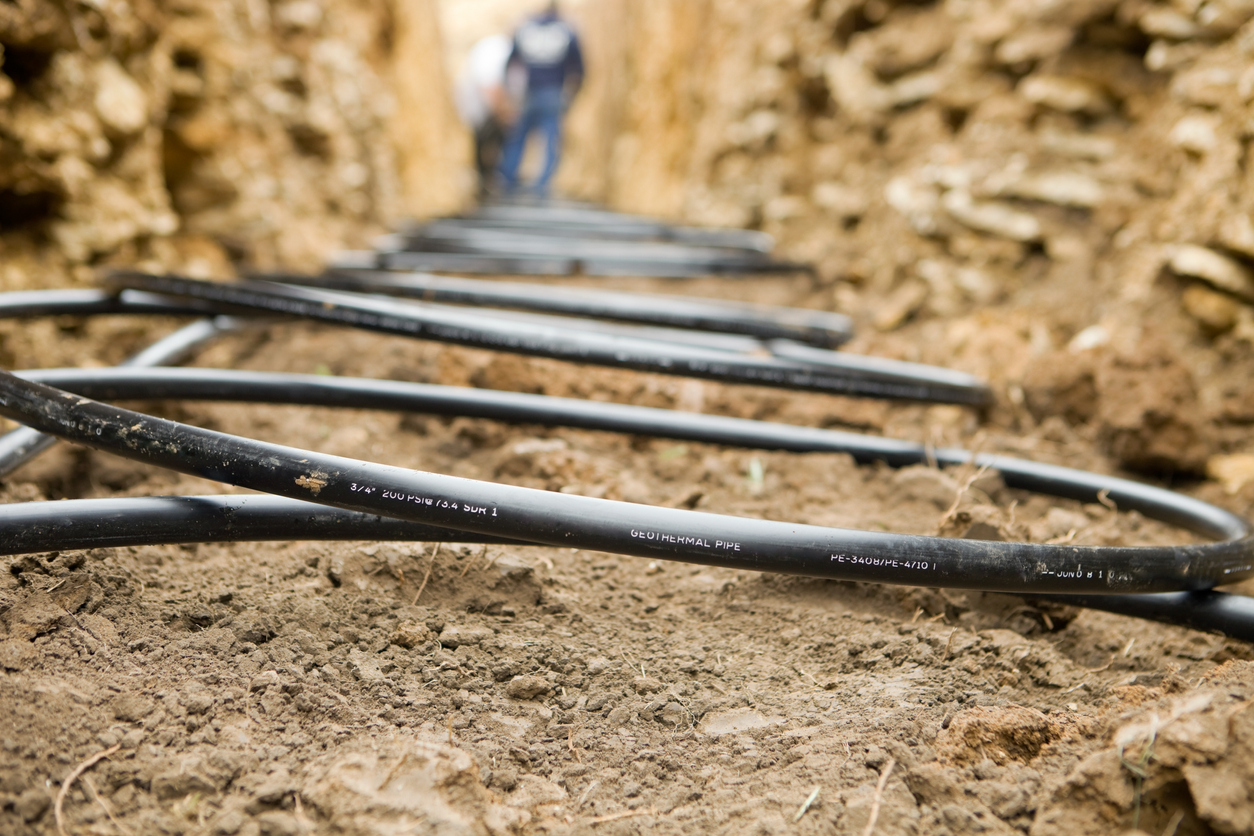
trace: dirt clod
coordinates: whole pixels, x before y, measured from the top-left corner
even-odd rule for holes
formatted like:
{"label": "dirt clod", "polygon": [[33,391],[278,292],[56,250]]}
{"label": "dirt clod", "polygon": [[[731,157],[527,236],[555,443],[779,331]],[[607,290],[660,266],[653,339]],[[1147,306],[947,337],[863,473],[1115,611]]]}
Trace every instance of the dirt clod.
{"label": "dirt clod", "polygon": [[1003,764],[1013,760],[1025,762],[1035,757],[1049,740],[1049,725],[1047,717],[1037,710],[1019,706],[995,707],[976,706],[959,712],[937,739],[938,753],[955,762],[977,762],[988,759],[997,764]]}
{"label": "dirt clod", "polygon": [[15,671],[22,670],[37,658],[35,649],[31,642],[21,639],[5,639],[0,641],[0,667]]}
{"label": "dirt clod", "polygon": [[506,685],[506,694],[514,699],[525,700],[530,700],[542,695],[551,690],[551,685],[544,677],[536,675],[520,675],[512,678]]}

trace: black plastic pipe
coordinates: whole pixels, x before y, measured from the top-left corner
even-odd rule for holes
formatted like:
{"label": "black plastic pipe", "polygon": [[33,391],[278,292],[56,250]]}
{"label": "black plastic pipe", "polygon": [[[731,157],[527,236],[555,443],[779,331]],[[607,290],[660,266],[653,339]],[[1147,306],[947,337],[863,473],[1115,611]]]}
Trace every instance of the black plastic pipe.
{"label": "black plastic pipe", "polygon": [[652,237],[702,245],[730,247],[767,253],[774,247],[772,236],[759,231],[725,228],[674,226],[660,220],[619,213],[588,205],[512,205],[496,204],[481,207],[475,211],[452,220],[489,227],[530,230],[541,229],[556,229],[573,232],[587,231],[593,234],[612,234],[616,232],[639,237]]}
{"label": "black plastic pipe", "polygon": [[1254,642],[1254,597],[1217,591],[1198,591],[1152,594],[1114,595],[1066,595],[1048,596],[1051,601],[1192,628],[1197,630],[1218,632],[1248,642]]}
{"label": "black plastic pipe", "polygon": [[0,556],[73,549],[196,543],[292,540],[353,540],[528,544],[272,496],[242,495],[133,497],[0,504]]}
{"label": "black plastic pipe", "polygon": [[978,405],[988,404],[992,396],[986,385],[970,375],[913,364],[900,364],[895,372],[839,368],[841,354],[834,351],[830,366],[783,358],[742,355],[696,346],[678,347],[651,340],[600,334],[493,318],[476,313],[339,292],[265,282],[211,283],[179,277],[123,272],[111,275],[107,282],[115,289],[141,289],[219,306],[222,312],[257,311],[302,317],[404,336],[555,359],[739,383],[856,396]]}
{"label": "black plastic pipe", "polygon": [[[528,253],[499,253],[472,251],[467,248],[463,251],[440,251],[382,250],[366,254],[354,254],[354,265],[389,269],[432,270],[465,273],[539,275],[627,276],[680,279],[714,275],[724,276],[790,272],[813,273],[812,265],[794,262],[745,260],[733,258],[679,261],[665,261],[626,257],[599,257],[594,254],[572,256],[559,251]],[[344,266],[337,258],[332,266]],[[369,258],[368,263],[360,263],[361,258]]]}
{"label": "black plastic pipe", "polygon": [[389,251],[478,253],[503,256],[518,255],[555,257],[602,261],[627,261],[655,264],[659,266],[718,265],[727,270],[760,270],[781,264],[759,251],[668,241],[625,240],[595,237],[542,235],[530,230],[481,229],[473,226],[445,225],[435,223],[403,233],[387,236],[376,243],[376,251]]}
{"label": "black plastic pipe", "polygon": [[881,461],[897,468],[932,461],[948,467],[969,463],[999,471],[1008,487],[1090,502],[1101,496],[1124,510],[1133,510],[1216,539],[1240,539],[1248,535],[1248,525],[1241,517],[1179,493],[1125,479],[1000,455],[976,454],[957,448],[932,448],[913,442],[842,431],[620,404],[489,390],[385,380],[193,368],[111,369],[62,369],[22,371],[18,376],[96,399],[186,399],[394,410],[457,417],[474,417],[518,424],[536,424],[651,436],[738,447],[799,452],[846,453],[862,464]]}
{"label": "black plastic pipe", "polygon": [[[928,452],[920,445],[848,433],[612,404],[599,404],[529,395],[382,381],[198,369],[111,369],[87,371],[62,369],[23,373],[93,397],[209,399],[396,409],[638,433],[770,449],[847,452],[860,461],[885,460],[899,466],[925,461]],[[304,539],[445,541],[526,544],[509,538],[439,528],[276,497],[166,497],[0,505],[0,553],[13,554],[57,549],[174,543]],[[1011,486],[1091,499],[1097,488],[1129,510],[1139,510],[1215,536],[1243,537],[1244,521],[1226,512],[1175,493],[1123,480],[1019,460],[976,456],[976,463],[1003,466],[1003,478]],[[1197,592],[1122,595],[1044,596],[1060,602],[1223,633],[1254,642],[1254,600],[1224,593]],[[953,463],[971,460],[966,450],[933,450],[936,460]],[[0,457],[0,468],[14,465],[7,457]]]}
{"label": "black plastic pipe", "polygon": [[[230,317],[215,317],[194,322],[158,341],[122,363],[120,368],[129,369],[150,367],[179,362],[206,342],[226,332],[239,329],[240,321]],[[20,427],[0,437],[0,478],[5,477],[22,464],[55,444],[57,438],[26,427]],[[7,310],[4,304],[12,294],[0,295],[0,311]],[[95,310],[90,312],[118,313],[106,304],[101,304],[105,311]],[[93,370],[87,375],[96,376],[102,370]],[[55,309],[57,305],[49,305],[41,312],[49,313],[48,307]],[[125,309],[127,313],[136,312],[132,309]]]}
{"label": "black plastic pipe", "polygon": [[379,293],[431,302],[517,309],[714,332],[746,335],[762,339],[787,339],[830,349],[843,343],[853,335],[850,318],[835,313],[794,308],[759,306],[678,296],[638,294],[503,281],[448,277],[416,272],[399,273],[374,270],[330,271],[321,275],[257,274],[250,279],[367,293]]}
{"label": "black plastic pipe", "polygon": [[[524,541],[430,526],[275,497],[161,497],[0,505],[0,553],[121,545],[268,539],[371,539],[511,543]],[[878,458],[900,466],[926,459],[921,446],[834,432],[705,416],[689,416],[657,410],[470,390],[444,392],[385,392],[381,406],[533,422],[656,433],[678,438],[794,450],[844,450],[862,461]],[[155,376],[172,375],[176,380],[143,380],[144,373],[121,370],[43,371],[69,386],[76,376],[99,397],[209,397],[236,400],[268,400],[261,391],[284,391],[281,401],[364,407],[382,389],[416,385],[315,378],[289,385],[262,374],[255,380],[229,379],[232,374],[206,370],[159,370]],[[1227,512],[1173,493],[1117,479],[999,457],[975,457],[979,464],[1000,468],[1009,486],[1092,500],[1100,489],[1122,505],[1212,536],[1242,539],[1245,523]],[[1047,595],[1051,600],[1223,633],[1254,642],[1254,600],[1218,592],[1202,591],[1127,595]],[[94,290],[12,292],[0,296],[0,317],[71,314],[192,314],[214,309],[212,305],[169,302],[166,298],[132,290],[117,295]],[[195,323],[129,360],[128,366],[171,361],[228,323]],[[33,433],[23,428],[0,440],[0,474],[35,453],[14,442]],[[822,363],[826,353],[778,340],[771,345],[774,353]],[[965,451],[941,450],[933,452],[940,463],[958,463],[972,458]],[[714,439],[701,433],[714,425]]]}
{"label": "black plastic pipe", "polygon": [[0,318],[21,318],[37,316],[123,314],[198,316],[213,311],[213,307],[189,302],[175,302],[166,297],[140,291],[126,290],[119,293],[96,289],[55,289],[51,290],[19,291],[0,293]]}
{"label": "black plastic pipe", "polygon": [[[196,543],[317,540],[344,541],[449,542],[524,546],[533,544],[350,511],[280,497],[250,495],[238,496],[194,496],[137,497],[0,504],[0,554],[9,555],[76,549]],[[1254,599],[1222,592],[1207,592],[1118,595],[1040,596],[1057,602],[1220,633],[1254,643]]]}
{"label": "black plastic pipe", "polygon": [[661,222],[626,223],[614,218],[589,222],[572,221],[569,216],[540,216],[529,218],[519,216],[511,218],[476,215],[465,215],[437,219],[401,229],[401,235],[419,234],[432,229],[436,231],[470,229],[489,231],[509,231],[556,238],[601,239],[623,241],[665,241],[697,246],[764,254],[769,253],[774,244],[768,234],[744,230],[670,226]]}
{"label": "black plastic pipe", "polygon": [[[1232,538],[1215,543],[1166,547],[1101,547],[977,541],[835,529],[644,506],[475,481],[332,456],[217,433],[103,404],[0,372],[0,414],[46,432],[128,458],[267,493],[442,527],[553,546],[580,548],[702,564],[848,580],[941,587],[973,588],[1024,594],[1097,594],[1202,590],[1254,576],[1254,547],[1247,522],[1204,503],[1150,500],[1148,505],[1188,516],[1196,528],[1225,532]],[[1045,477],[1062,485],[1065,468],[1048,468]],[[1099,490],[1108,480],[1089,475]],[[1081,480],[1070,488],[1077,492],[1089,484]]]}

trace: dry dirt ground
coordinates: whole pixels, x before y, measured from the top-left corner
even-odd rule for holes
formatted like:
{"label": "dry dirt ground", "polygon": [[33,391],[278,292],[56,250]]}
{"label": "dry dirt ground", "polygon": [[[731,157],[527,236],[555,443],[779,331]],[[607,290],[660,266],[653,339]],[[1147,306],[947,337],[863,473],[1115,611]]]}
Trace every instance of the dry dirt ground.
{"label": "dry dirt ground", "polygon": [[[1254,736],[1254,654],[1244,642],[1099,613],[1040,607],[1011,596],[830,582],[654,562],[587,551],[398,543],[275,543],[103,549],[5,558],[0,580],[0,832],[55,833],[57,796],[66,833],[862,833],[873,816],[876,833],[1113,833],[1249,833]],[[1096,505],[1069,504],[1009,491],[988,474],[962,492],[970,474],[857,466],[844,456],[777,454],[475,420],[301,408],[147,403],[138,407],[212,428],[340,454],[522,485],[733,514],[893,531],[961,533],[978,517],[1010,537],[1116,544],[1178,542],[1190,535]],[[630,402],[887,433],[1107,470],[1099,445],[1058,420],[1036,424],[1026,406],[1002,405],[983,417],[959,408],[880,404],[578,367],[299,324],[281,324],[203,349],[196,364],[432,381]],[[215,492],[221,487],[94,453],[60,447],[6,481],[4,499]],[[117,360],[145,338],[134,320],[61,321],[9,327],[6,345],[22,365]],[[620,280],[618,286],[798,303],[815,292],[808,278],[666,283]],[[928,337],[923,325],[861,340],[884,354],[908,355]],[[1029,346],[988,327],[984,346],[1011,361]],[[1241,511],[1249,510],[1211,481],[1184,486]],[[108,754],[69,784],[76,767],[102,751]]]}

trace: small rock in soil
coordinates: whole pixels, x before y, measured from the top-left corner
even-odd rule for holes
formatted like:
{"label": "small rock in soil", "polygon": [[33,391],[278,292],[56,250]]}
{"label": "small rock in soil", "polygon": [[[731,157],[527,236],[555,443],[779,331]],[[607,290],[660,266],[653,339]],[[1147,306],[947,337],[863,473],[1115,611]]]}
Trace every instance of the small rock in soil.
{"label": "small rock in soil", "polygon": [[529,700],[547,693],[551,688],[550,684],[542,677],[534,674],[515,676],[506,686],[506,694],[514,699]]}

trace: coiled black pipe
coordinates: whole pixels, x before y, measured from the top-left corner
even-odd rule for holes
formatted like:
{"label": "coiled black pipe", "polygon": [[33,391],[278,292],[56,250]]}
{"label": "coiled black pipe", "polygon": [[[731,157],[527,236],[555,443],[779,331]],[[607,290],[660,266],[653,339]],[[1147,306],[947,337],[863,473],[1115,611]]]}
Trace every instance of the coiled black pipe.
{"label": "coiled black pipe", "polygon": [[[158,341],[122,363],[121,368],[142,368],[178,362],[209,340],[229,331],[237,330],[241,323],[231,317],[215,317],[194,322]],[[55,444],[57,438],[26,427],[21,427],[0,437],[0,477],[6,476],[23,463]],[[89,308],[91,313],[118,313],[108,300],[98,300],[101,304],[93,303],[83,304],[81,308]],[[59,306],[45,300],[42,313],[50,313]],[[123,308],[128,313],[135,312],[134,305]],[[63,298],[58,300],[63,303],[73,301]],[[70,305],[62,305],[60,312]],[[0,304],[0,312],[6,309]],[[76,313],[86,312],[80,309]]]}
{"label": "coiled black pipe", "polygon": [[202,315],[214,311],[212,306],[190,302],[176,302],[167,297],[134,290],[114,292],[96,289],[57,289],[53,290],[15,291],[0,294],[0,318],[20,318],[36,316],[120,314]]}
{"label": "coiled black pipe", "polygon": [[[399,249],[352,253],[352,265],[375,268],[409,270],[431,270],[467,273],[565,276],[570,275],[599,276],[627,276],[681,279],[715,275],[719,276],[793,272],[813,273],[812,265],[792,262],[710,258],[706,260],[663,261],[626,257],[567,256],[559,252],[530,254],[512,253],[429,251],[420,252]],[[337,260],[333,264],[340,267],[345,263]]]}
{"label": "coiled black pipe", "polygon": [[[114,407],[0,372],[0,414],[46,432],[128,458],[267,493],[438,526],[554,546],[582,548],[703,564],[839,579],[943,587],[962,587],[1021,593],[1097,594],[1202,590],[1254,576],[1254,545],[1247,522],[1204,503],[1148,498],[1145,505],[1188,520],[1193,527],[1231,538],[1215,543],[1154,548],[1077,546],[975,541],[835,529],[651,507],[487,483],[369,463],[230,436]],[[1068,487],[1073,491],[1104,486],[1104,479],[1088,474]],[[1064,468],[1047,468],[1042,481],[1063,489]],[[1008,461],[989,456],[990,463],[1006,473]]]}
{"label": "coiled black pipe", "polygon": [[[842,450],[862,461],[878,458],[899,466],[925,460],[925,451],[919,445],[804,428],[620,406],[530,396],[374,381],[258,375],[202,370],[161,370],[152,374],[120,369],[85,372],[56,370],[34,373],[100,397],[183,397],[415,409],[432,412],[666,435],[677,438],[787,450]],[[0,553],[12,554],[60,548],[263,539],[375,539],[506,543],[525,544],[522,540],[437,527],[275,497],[162,497],[0,505]],[[1243,521],[1214,507],[1171,493],[1121,480],[998,457],[977,457],[977,463],[1001,468],[1008,485],[1090,500],[1102,489],[1122,505],[1212,536],[1242,539]],[[1132,595],[1045,595],[1052,600],[1220,632],[1254,642],[1254,602],[1243,596],[1199,591]],[[0,317],[61,314],[192,314],[215,309],[216,305],[175,301],[130,289],[117,295],[91,290],[19,292],[0,295]],[[169,362],[218,331],[238,325],[223,319],[191,325],[128,361],[128,365]],[[0,440],[0,476],[38,452],[38,447],[20,443],[23,437],[49,438],[21,428]],[[773,351],[801,359],[811,349],[785,341],[775,341]],[[958,463],[972,458],[964,451],[940,450],[933,453],[940,463]],[[815,352],[807,360],[823,362],[826,352]]]}
{"label": "coiled black pipe", "polygon": [[861,361],[842,368],[842,355],[833,351],[828,364],[783,358],[742,355],[695,345],[678,348],[675,344],[488,317],[459,310],[267,282],[211,283],[180,277],[119,271],[107,279],[112,289],[140,289],[218,306],[222,312],[259,311],[301,317],[382,332],[494,350],[608,366],[739,383],[858,396],[977,405],[988,404],[992,394],[977,378],[950,370],[881,360],[874,370]]}
{"label": "coiled black pipe", "polygon": [[[279,540],[363,540],[476,543],[506,545],[535,545],[519,541],[431,526],[273,496],[208,496],[137,497],[0,504],[0,554],[10,555],[51,551],[127,546]],[[1254,643],[1254,599],[1222,592],[1194,592],[1118,595],[1051,595],[1037,598],[1215,632]]]}
{"label": "coiled black pipe", "polygon": [[527,272],[569,273],[678,277],[774,272],[814,272],[810,264],[773,259],[769,254],[769,240],[742,232],[721,230],[669,229],[662,225],[644,225],[617,217],[574,220],[569,216],[559,221],[549,209],[545,219],[524,221],[479,215],[471,218],[437,219],[379,239],[374,249],[381,266],[435,269],[459,269],[440,264],[462,264],[461,272],[493,270],[493,259],[509,259],[530,267]]}
{"label": "coiled black pipe", "polygon": [[[648,408],[509,393],[385,381],[197,369],[108,369],[100,370],[46,370],[22,373],[94,397],[203,399],[394,409],[636,433],[768,449],[846,452],[860,461],[883,460],[898,466],[923,462],[929,453],[921,445],[848,433],[712,416],[698,416]],[[169,497],[0,505],[0,553],[122,545],[272,539],[372,539],[526,544],[520,539],[430,526],[275,497]],[[1122,506],[1214,536],[1249,538],[1244,521],[1219,509],[1175,493],[1119,479],[1002,457],[976,456],[976,464],[999,467],[1007,485],[1091,500],[1099,490]],[[1220,632],[1254,642],[1254,603],[1248,598],[1213,592],[1118,595],[1045,595],[1061,602]],[[947,464],[972,460],[966,450],[932,450],[935,460]],[[0,457],[0,468],[15,466],[8,458]]]}
{"label": "coiled black pipe", "polygon": [[490,537],[273,496],[240,495],[211,495],[88,499],[0,504],[0,554],[9,555],[76,549],[174,544],[279,540],[358,540],[480,543],[528,545],[507,539]]}
{"label": "coiled black pipe", "polygon": [[443,224],[436,222],[403,233],[388,236],[376,246],[412,252],[454,252],[509,256],[516,255],[568,258],[605,263],[629,262],[654,265],[666,270],[672,267],[686,268],[690,265],[711,266],[718,270],[761,270],[782,265],[760,251],[664,240],[625,240],[604,236],[539,234],[527,229],[484,229],[473,225]]}
{"label": "coiled black pipe", "polygon": [[466,215],[440,221],[446,223],[458,223],[486,228],[525,230],[556,230],[565,234],[585,233],[602,236],[619,235],[630,238],[653,238],[678,241],[707,246],[727,247],[769,253],[775,244],[773,238],[764,232],[738,229],[677,226],[655,219],[609,211],[591,204],[573,205],[507,205],[499,203],[494,205],[485,205]]}
{"label": "coiled black pipe", "polygon": [[432,230],[442,232],[446,230],[521,231],[529,234],[554,238],[577,238],[625,241],[662,241],[763,254],[768,254],[775,244],[769,235],[755,231],[671,226],[659,222],[629,223],[614,217],[586,222],[573,221],[570,217],[550,214],[530,218],[518,216],[512,218],[475,215],[442,218],[405,227],[400,230],[402,235],[419,234]]}
{"label": "coiled black pipe", "polygon": [[432,302],[516,309],[751,336],[763,339],[789,339],[830,349],[847,341],[853,333],[849,318],[836,313],[793,308],[754,306],[692,298],[592,290],[496,280],[467,279],[412,272],[399,273],[376,270],[345,270],[316,275],[280,274],[255,274],[251,279],[358,292],[380,293]]}
{"label": "coiled black pipe", "polygon": [[22,371],[18,376],[96,399],[188,399],[393,410],[643,435],[738,447],[799,452],[847,453],[860,463],[882,461],[896,468],[931,461],[950,467],[970,462],[999,472],[1008,487],[1085,501],[1096,501],[1100,495],[1119,506],[1214,538],[1234,540],[1248,536],[1249,525],[1236,515],[1178,493],[1125,479],[998,455],[973,454],[958,448],[931,448],[912,442],[849,432],[637,406],[509,392],[384,380],[193,368],[116,368],[87,370],[65,369]]}

